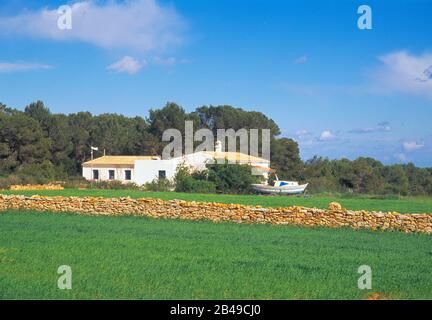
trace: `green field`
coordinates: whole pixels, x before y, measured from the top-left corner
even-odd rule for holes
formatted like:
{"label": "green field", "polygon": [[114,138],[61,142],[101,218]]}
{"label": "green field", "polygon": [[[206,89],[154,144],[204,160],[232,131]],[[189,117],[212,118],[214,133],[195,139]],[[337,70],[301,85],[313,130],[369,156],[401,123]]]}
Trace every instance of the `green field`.
{"label": "green field", "polygon": [[[164,299],[254,299],[362,299],[375,291],[393,299],[432,298],[432,237],[428,235],[392,232],[355,231],[347,229],[303,228],[288,226],[221,224],[172,220],[162,220],[137,217],[84,216],[73,214],[61,214],[9,211],[0,215],[0,299],[107,299],[111,298]],[[57,288],[57,268],[61,265],[69,265],[72,269],[72,290],[61,290]],[[372,290],[358,290],[358,266],[366,264],[372,267]]]}
{"label": "green field", "polygon": [[382,199],[371,196],[340,196],[314,195],[308,199],[301,196],[273,196],[251,195],[233,195],[211,194],[198,194],[167,192],[148,192],[133,190],[110,190],[86,189],[82,190],[74,189],[64,189],[66,190],[54,191],[49,190],[39,191],[0,191],[3,194],[17,194],[32,195],[37,194],[51,196],[59,195],[68,196],[81,196],[122,197],[129,196],[133,198],[147,197],[165,199],[163,200],[181,199],[186,200],[218,202],[225,203],[235,203],[253,205],[260,205],[266,207],[284,207],[294,205],[298,205],[310,207],[327,208],[329,203],[333,201],[339,202],[346,208],[356,210],[397,211],[403,213],[432,213],[432,198],[428,197],[408,197],[396,199]]}

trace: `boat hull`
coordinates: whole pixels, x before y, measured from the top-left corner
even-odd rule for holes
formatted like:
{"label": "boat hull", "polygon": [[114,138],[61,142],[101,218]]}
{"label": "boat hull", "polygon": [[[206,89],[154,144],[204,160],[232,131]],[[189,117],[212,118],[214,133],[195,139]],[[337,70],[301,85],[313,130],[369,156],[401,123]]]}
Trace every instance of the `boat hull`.
{"label": "boat hull", "polygon": [[308,184],[299,185],[291,186],[284,186],[278,187],[260,184],[253,184],[252,186],[255,191],[265,194],[280,194],[284,195],[295,194],[300,194],[304,192]]}

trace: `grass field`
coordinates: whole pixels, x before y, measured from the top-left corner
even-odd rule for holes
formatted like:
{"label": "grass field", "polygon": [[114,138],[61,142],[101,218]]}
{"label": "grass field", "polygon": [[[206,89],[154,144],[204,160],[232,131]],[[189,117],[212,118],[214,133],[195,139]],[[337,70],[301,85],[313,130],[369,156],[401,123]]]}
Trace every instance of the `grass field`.
{"label": "grass field", "polygon": [[346,208],[356,210],[397,211],[403,213],[432,213],[432,198],[424,197],[409,197],[397,199],[379,199],[368,196],[344,196],[313,195],[311,198],[305,198],[301,196],[271,196],[249,195],[232,195],[210,194],[196,194],[169,192],[148,192],[133,190],[92,190],[64,189],[66,190],[22,191],[0,191],[0,193],[7,194],[17,194],[32,195],[37,194],[51,196],[57,195],[70,196],[90,196],[113,197],[120,197],[129,196],[133,198],[146,197],[158,198],[166,200],[176,199],[230,203],[234,203],[254,205],[260,205],[266,207],[281,207],[293,205],[298,205],[310,207],[327,208],[329,203],[333,201],[339,202]]}
{"label": "grass field", "polygon": [[[161,220],[138,217],[83,216],[74,214],[61,214],[9,211],[0,215],[0,298],[21,299],[105,299],[109,298],[166,299],[240,299],[252,298],[273,299],[362,299],[375,291],[393,299],[432,298],[432,236],[391,232],[355,231],[347,229],[303,228],[287,226],[220,224],[171,220]],[[72,290],[58,290],[57,285],[57,268],[61,265],[69,265],[72,269]],[[366,264],[372,267],[372,290],[358,290],[358,266]]]}

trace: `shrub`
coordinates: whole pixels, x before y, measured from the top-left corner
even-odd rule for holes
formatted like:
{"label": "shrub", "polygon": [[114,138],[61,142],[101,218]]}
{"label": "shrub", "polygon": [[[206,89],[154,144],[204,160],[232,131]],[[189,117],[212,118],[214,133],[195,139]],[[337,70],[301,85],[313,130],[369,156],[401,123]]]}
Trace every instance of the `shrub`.
{"label": "shrub", "polygon": [[175,191],[179,192],[196,193],[214,193],[216,190],[216,186],[212,182],[205,180],[207,175],[205,171],[191,173],[187,167],[180,165],[177,170],[174,180],[175,184]]}
{"label": "shrub", "polygon": [[21,184],[46,184],[56,179],[57,175],[56,168],[50,161],[45,161],[39,164],[35,163],[22,165],[17,171],[16,173],[21,179]]}
{"label": "shrub", "polygon": [[154,179],[153,181],[145,183],[143,187],[146,191],[153,191],[157,192],[164,191],[170,191],[173,189],[173,185],[172,182],[167,179]]}
{"label": "shrub", "polygon": [[349,193],[349,189],[345,187],[343,187],[339,184],[338,183],[335,178],[321,177],[314,177],[309,179],[305,182],[309,183],[308,188],[309,191],[313,193],[321,193],[319,194],[326,193],[326,192],[331,194],[336,193],[342,192],[343,193]]}
{"label": "shrub", "polygon": [[115,180],[111,181],[104,181],[92,182],[89,184],[90,188],[95,189],[104,189],[108,190],[110,189],[115,190],[119,190],[130,189],[139,190],[140,188],[139,186],[134,183],[123,183],[120,181]]}
{"label": "shrub", "polygon": [[198,180],[192,177],[193,176],[187,176],[189,177],[185,177],[177,182],[176,186],[175,191],[179,192],[198,193],[213,193],[217,190],[215,186],[212,182],[204,180]]}
{"label": "shrub", "polygon": [[0,189],[7,189],[12,185],[17,185],[22,184],[22,179],[16,175],[14,174],[4,177],[0,177]]}
{"label": "shrub", "polygon": [[89,188],[90,186],[90,182],[81,176],[75,176],[67,178],[62,184],[64,186],[62,187],[75,189],[78,188]]}
{"label": "shrub", "polygon": [[252,192],[251,184],[261,182],[263,177],[252,175],[251,167],[248,165],[228,164],[227,162],[223,164],[215,164],[207,165],[207,169],[202,171],[196,171],[191,173],[188,167],[180,165],[177,169],[174,181],[175,183],[175,191],[180,192],[213,193],[213,192],[228,193],[248,193]]}
{"label": "shrub", "polygon": [[59,174],[59,170],[49,161],[45,161],[41,163],[37,163],[25,164],[19,167],[19,169],[14,173],[4,177],[0,177],[0,189],[8,189],[12,185],[40,184],[46,184],[51,183],[55,181]]}
{"label": "shrub", "polygon": [[228,164],[228,161],[223,164],[215,164],[207,165],[208,171],[208,180],[212,182],[215,186],[217,191],[223,193],[233,193],[237,194],[252,193],[252,184],[258,183],[262,182],[263,178],[262,176],[256,176],[252,174],[251,166],[247,165],[233,164]]}

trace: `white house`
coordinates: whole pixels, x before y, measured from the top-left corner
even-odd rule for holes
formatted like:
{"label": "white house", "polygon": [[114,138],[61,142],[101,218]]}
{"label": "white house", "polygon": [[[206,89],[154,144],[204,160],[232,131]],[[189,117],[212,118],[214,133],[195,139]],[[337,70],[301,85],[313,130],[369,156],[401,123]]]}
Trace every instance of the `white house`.
{"label": "white house", "polygon": [[209,162],[220,159],[224,159],[234,163],[251,165],[255,174],[263,175],[266,180],[270,171],[270,161],[265,159],[236,152],[222,152],[219,147],[214,151],[201,151],[168,160],[163,160],[159,157],[155,156],[105,156],[83,163],[83,177],[88,180],[93,181],[103,181],[116,180],[124,182],[133,182],[139,185],[142,185],[155,179],[170,179],[174,178],[177,168],[180,164],[188,166],[193,170],[203,170]]}

